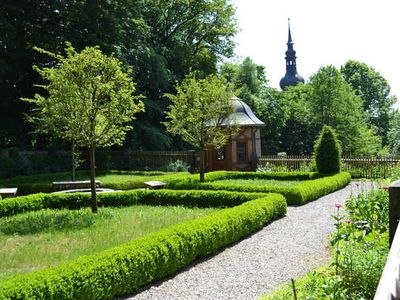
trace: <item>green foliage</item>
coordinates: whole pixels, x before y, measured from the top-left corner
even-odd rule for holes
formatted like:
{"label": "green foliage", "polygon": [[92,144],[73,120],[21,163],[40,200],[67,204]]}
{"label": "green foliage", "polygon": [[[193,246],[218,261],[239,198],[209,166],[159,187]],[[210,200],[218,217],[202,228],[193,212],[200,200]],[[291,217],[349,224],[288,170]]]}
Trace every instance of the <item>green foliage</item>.
{"label": "green foliage", "polygon": [[64,57],[41,49],[34,48],[41,52],[49,55],[58,61],[57,67],[39,69],[36,65],[35,68],[44,80],[48,81],[48,85],[42,85],[48,95],[48,98],[36,93],[33,99],[22,99],[35,104],[34,113],[29,120],[36,126],[39,133],[50,134],[79,146],[88,147],[90,160],[92,199],[92,208],[93,212],[97,211],[95,179],[95,148],[100,146],[104,147],[116,144],[121,145],[128,130],[133,128],[126,123],[133,121],[135,113],[143,110],[144,106],[137,96],[132,95],[136,89],[129,72],[125,73],[122,68],[122,63],[114,57],[108,57],[101,52],[98,47],[87,47],[79,53],[73,48],[71,44],[67,43],[66,52],[68,56]]}
{"label": "green foliage", "polygon": [[266,86],[267,80],[265,75],[265,71],[263,66],[255,64],[250,57],[247,57],[239,64],[226,63],[221,66],[219,72],[228,82],[232,83],[235,88],[237,92],[238,97],[248,104],[254,111],[257,107],[258,103],[262,103],[264,99],[260,98],[260,97]]}
{"label": "green foliage", "polygon": [[[206,182],[211,182],[219,180],[230,179],[251,179],[274,180],[308,180],[313,178],[319,174],[308,172],[270,172],[266,173],[260,172],[218,171],[214,171],[206,174],[205,178]],[[189,176],[182,174],[177,176],[173,179],[169,180],[167,187],[170,188],[178,188],[180,189],[185,188],[189,188],[190,184],[199,183],[198,176],[194,175]]]}
{"label": "green foliage", "polygon": [[[365,188],[362,184],[357,187],[361,192],[357,197],[350,197],[346,202],[346,213],[341,213],[339,207],[335,218],[337,231],[331,237],[331,242],[334,247],[332,250],[334,258],[331,263],[296,280],[297,292],[299,299],[317,300],[322,299],[373,299],[385,263],[388,251],[388,198],[387,191],[379,190],[366,193]],[[264,300],[284,300],[293,298],[293,293],[289,283],[260,298]]]}
{"label": "green foliage", "polygon": [[44,80],[48,80],[49,84],[41,86],[45,89],[49,96],[46,98],[36,93],[33,99],[24,99],[35,104],[34,113],[30,119],[38,128],[38,132],[49,133],[67,141],[74,141],[77,145],[85,147],[102,146],[109,146],[115,144],[121,144],[127,131],[132,127],[126,124],[133,119],[135,114],[143,109],[143,104],[139,101],[137,96],[132,95],[135,90],[135,86],[130,76],[130,72],[124,72],[120,61],[114,57],[108,57],[101,52],[98,47],[88,47],[78,53],[71,44],[67,43],[66,52],[68,56],[64,57],[46,51],[42,49],[36,49],[42,53],[47,54],[59,61],[57,67],[40,69],[35,67]]}
{"label": "green foliage", "polygon": [[[262,197],[262,194],[246,193],[234,193],[226,191],[207,191],[149,190],[135,190],[131,191],[110,193],[102,193],[98,195],[99,206],[111,206],[115,207],[122,206],[129,206],[137,204],[158,205],[177,205],[207,207],[217,207],[224,206],[228,207],[238,205],[246,201],[257,198]],[[25,212],[41,210],[45,208],[56,209],[61,209],[65,208],[72,209],[79,209],[88,207],[91,195],[82,193],[75,193],[73,194],[33,194],[31,195],[5,199],[0,202],[0,217],[11,216]]]}
{"label": "green foliage", "polygon": [[[115,171],[111,170],[106,172],[98,172],[97,178],[101,183],[101,187],[109,188],[119,190],[128,190],[132,189],[143,188],[146,181],[157,180],[168,182],[177,177],[188,175],[188,173],[169,173],[157,171]],[[22,176],[0,180],[0,185],[18,187],[18,195],[24,195],[36,193],[42,193],[53,192],[53,188],[52,181],[61,181],[70,180],[70,173],[54,173],[52,174],[44,174],[29,176]],[[87,180],[89,176],[87,171],[77,171],[77,180]]]}
{"label": "green foliage", "polygon": [[183,160],[179,160],[179,159],[175,161],[168,164],[167,169],[167,171],[174,172],[187,172],[189,168],[189,164],[188,166]]}
{"label": "green foliage", "polygon": [[394,156],[396,156],[400,154],[400,111],[398,110],[394,110],[390,115],[390,128],[387,135],[387,139],[390,149],[390,154]]}
{"label": "green foliage", "polygon": [[244,184],[262,186],[294,186],[302,183],[304,181],[287,181],[279,180],[271,179],[273,180],[257,179],[224,179],[222,180],[214,181],[214,183],[223,184],[229,184],[227,185],[235,184],[242,185]]}
{"label": "green foliage", "polygon": [[[348,211],[351,217],[354,222],[363,222],[363,229],[367,231],[367,232],[374,231],[384,232],[388,230],[389,222],[389,206],[388,195],[387,191],[383,190],[374,190],[367,195],[363,192],[356,196],[353,196],[346,200],[346,211]],[[360,182],[358,187],[359,191],[365,190],[365,187],[362,186],[367,183]]]}
{"label": "green foliage", "polygon": [[356,94],[360,96],[363,101],[363,107],[368,115],[368,121],[370,125],[375,128],[376,133],[382,138],[383,145],[387,145],[387,135],[390,128],[390,113],[394,104],[397,100],[395,96],[390,95],[390,86],[385,78],[372,67],[357,61],[351,60],[341,67],[340,71],[343,75],[345,79],[352,87],[355,90]]}
{"label": "green foliage", "polygon": [[324,125],[328,125],[335,129],[342,146],[343,152],[347,155],[374,155],[378,152],[381,145],[380,137],[375,134],[373,127],[366,123],[366,114],[362,106],[362,100],[345,80],[342,75],[335,67],[329,65],[319,69],[315,74],[311,76],[309,83],[297,85],[281,92],[281,102],[286,109],[286,118],[281,119],[284,123],[281,132],[281,139],[282,145],[281,151],[285,151],[290,154],[309,154],[312,150],[313,143],[318,133]]}
{"label": "green foliage", "polygon": [[[295,134],[292,135],[290,140],[288,137],[283,137],[285,127],[290,116],[290,110],[292,105],[296,105],[297,101],[294,101],[289,106],[283,97],[283,93],[271,87],[264,87],[259,93],[259,101],[255,102],[254,112],[260,120],[264,121],[265,126],[261,128],[261,133],[262,153],[275,154],[282,150],[293,153],[292,149],[289,145],[285,144],[285,141],[292,140],[294,139]],[[300,147],[295,150],[302,151]]]}
{"label": "green foliage", "polygon": [[[344,79],[338,70],[332,66],[327,66],[322,68],[310,78],[310,84],[312,88],[312,96],[308,101],[309,112],[316,129],[319,130],[324,125],[328,125],[335,129],[341,142],[344,153],[351,154],[374,154],[374,152],[369,152],[373,144],[375,153],[376,153],[380,145],[380,140],[368,128],[364,120],[365,116],[362,107],[362,101],[360,97],[356,95],[353,89]],[[367,138],[367,142],[363,141]]]}
{"label": "green foliage", "polygon": [[314,155],[318,172],[324,174],[332,174],[340,172],[341,164],[341,147],[338,141],[336,134],[333,129],[329,126],[325,125],[322,129],[318,138],[316,141],[314,149]]}
{"label": "green foliage", "polygon": [[[285,196],[288,205],[301,205],[346,186],[351,181],[351,174],[344,172],[331,176],[320,178],[322,176],[318,173],[296,172],[269,173],[241,172],[236,172],[218,171],[208,173],[206,177],[206,182],[202,183],[192,176],[187,177],[170,181],[167,186],[172,189],[186,189],[209,190],[223,190],[240,192],[259,193],[279,193]],[[263,186],[244,184],[234,184],[220,183],[216,180],[222,180],[225,179],[247,179],[251,180],[256,179],[296,180],[308,180],[293,187],[283,186]]]}
{"label": "green foliage", "polygon": [[101,211],[98,215],[91,214],[89,210],[79,210],[75,211],[65,210],[56,211],[47,209],[45,210],[36,211],[18,215],[12,218],[0,218],[0,232],[10,235],[17,234],[21,235],[32,234],[42,232],[65,230],[74,230],[87,227],[93,225],[97,218],[108,218],[112,217],[105,211]]}
{"label": "green foliage", "polygon": [[212,145],[218,148],[225,144],[229,136],[230,130],[230,126],[221,126],[228,118],[233,111],[231,100],[233,95],[225,81],[217,76],[210,76],[203,79],[197,79],[192,76],[188,76],[181,84],[176,86],[177,91],[176,95],[168,94],[166,95],[172,102],[167,113],[167,122],[165,123],[167,130],[173,134],[181,136],[184,140],[200,150],[204,150],[206,146]]}
{"label": "green foliage", "polygon": [[182,137],[182,139],[201,151],[200,156],[200,179],[204,180],[205,164],[204,151],[210,147],[219,148],[226,144],[230,135],[236,131],[235,121],[229,118],[233,110],[231,99],[233,95],[229,86],[223,78],[215,76],[209,76],[204,79],[196,79],[193,74],[191,76],[187,76],[183,82],[175,87],[177,91],[176,95],[166,93],[166,97],[170,99],[172,103],[169,108],[166,114],[167,122],[164,123],[168,132]]}
{"label": "green foliage", "polygon": [[284,199],[281,195],[271,194],[262,198],[250,201],[235,207],[209,214],[204,217],[169,227],[156,233],[137,239],[118,247],[93,255],[80,258],[73,262],[64,265],[30,273],[25,275],[17,275],[1,282],[0,293],[0,298],[4,298],[79,299],[103,299],[134,292],[140,287],[151,282],[172,274],[191,263],[195,259],[209,255],[261,228],[268,222],[286,214],[286,204]]}
{"label": "green foliage", "polygon": [[[23,119],[23,113],[28,111],[26,104],[15,101],[21,97],[29,97],[37,91],[32,85],[38,82],[37,74],[32,70],[32,64],[43,65],[54,65],[54,60],[40,55],[31,49],[34,45],[55,53],[63,54],[63,41],[70,41],[79,51],[88,46],[100,46],[101,50],[108,55],[113,53],[126,64],[135,68],[134,76],[141,93],[145,96],[146,112],[138,116],[142,126],[136,126],[131,133],[132,138],[125,141],[129,146],[146,149],[164,149],[171,146],[171,137],[165,132],[160,124],[165,106],[165,99],[161,96],[167,91],[172,92],[175,79],[180,80],[191,70],[199,70],[205,74],[215,73],[216,64],[222,57],[229,56],[233,53],[234,44],[232,39],[236,32],[235,7],[227,0],[210,1],[206,0],[175,1],[137,0],[118,0],[105,2],[65,0],[61,2],[53,1],[42,2],[38,5],[30,0],[20,0],[18,4],[4,3],[0,17],[0,39],[4,46],[0,50],[0,69],[3,84],[0,93],[0,124],[0,147],[8,145],[30,147],[29,129]],[[158,139],[141,139],[149,131],[157,132]],[[40,146],[44,145],[39,141]]]}

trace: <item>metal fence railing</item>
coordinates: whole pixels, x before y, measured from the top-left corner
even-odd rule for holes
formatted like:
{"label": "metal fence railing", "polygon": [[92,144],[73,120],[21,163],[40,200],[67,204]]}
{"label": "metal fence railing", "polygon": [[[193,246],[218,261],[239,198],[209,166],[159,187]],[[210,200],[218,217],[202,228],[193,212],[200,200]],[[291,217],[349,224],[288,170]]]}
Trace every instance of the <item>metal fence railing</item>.
{"label": "metal fence railing", "polygon": [[[342,157],[342,170],[352,173],[352,177],[375,178],[386,178],[390,176],[392,171],[398,164],[400,160],[392,157],[382,158],[349,157]],[[265,155],[260,157],[258,166],[264,168],[268,168],[272,171],[311,171],[313,167],[312,157],[304,155],[291,155],[283,157],[276,155]]]}

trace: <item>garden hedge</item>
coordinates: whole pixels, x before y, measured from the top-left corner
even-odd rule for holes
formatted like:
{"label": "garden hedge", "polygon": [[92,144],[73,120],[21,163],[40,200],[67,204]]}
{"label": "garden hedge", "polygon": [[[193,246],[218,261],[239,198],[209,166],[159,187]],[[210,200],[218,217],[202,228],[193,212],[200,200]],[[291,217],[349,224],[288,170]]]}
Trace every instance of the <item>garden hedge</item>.
{"label": "garden hedge", "polygon": [[[232,207],[243,203],[247,201],[266,196],[255,193],[243,193],[223,191],[205,191],[199,190],[195,191],[173,190],[134,190],[130,191],[107,193],[99,193],[98,198],[99,206],[128,206],[137,204],[160,205],[178,205],[204,207]],[[55,209],[60,209],[64,208],[73,209],[79,209],[85,207],[90,207],[90,194],[86,193],[62,194],[46,194],[42,193],[18,197],[5,199],[0,202],[0,217],[4,217],[30,211],[34,211],[46,208]]]}
{"label": "garden hedge", "polygon": [[[351,181],[351,177],[350,173],[344,172],[335,175],[323,177],[321,174],[304,172],[288,173],[263,173],[229,172],[211,172],[204,183],[194,180],[190,178],[179,181],[173,181],[168,184],[168,188],[177,189],[215,190],[224,190],[240,192],[279,193],[284,195],[287,201],[288,205],[300,205],[317,199],[322,196],[344,187]],[[309,180],[292,187],[280,186],[263,186],[247,184],[233,184],[214,182],[212,180],[231,179],[266,179],[289,180]],[[312,178],[318,178],[312,180]]]}
{"label": "garden hedge", "polygon": [[[205,181],[210,182],[227,179],[254,179],[277,180],[308,180],[317,178],[323,176],[319,174],[314,172],[250,172],[228,171],[213,171],[205,174]],[[178,176],[167,181],[167,187],[174,189],[187,189],[195,183],[200,183],[198,173],[193,175],[184,175]]]}
{"label": "garden hedge", "polygon": [[268,222],[281,216],[285,215],[287,206],[283,196],[278,194],[268,194],[261,198],[249,201],[235,207],[221,210],[207,215],[201,218],[172,226],[155,233],[134,240],[124,245],[89,256],[82,257],[70,263],[42,270],[20,275],[13,276],[0,282],[0,299],[109,299],[115,296],[132,293],[142,286],[171,274],[188,265],[196,259],[212,254],[224,247],[247,236],[251,233],[265,226]]}
{"label": "garden hedge", "polygon": [[[140,188],[144,187],[144,181],[159,180],[167,182],[176,178],[182,178],[182,176],[188,176],[190,173],[183,173],[152,171],[112,171],[100,172],[98,173],[101,183],[101,187],[105,188],[109,188],[117,190],[127,190]],[[18,195],[27,195],[37,193],[49,193],[54,191],[52,183],[54,181],[62,181],[69,180],[70,173],[62,172],[64,173],[43,174],[28,176],[21,176],[13,178],[0,180],[0,186],[18,187]],[[109,175],[131,175],[129,179],[124,178],[123,180],[109,179],[102,177]],[[78,180],[89,179],[89,173],[84,171],[78,171]]]}

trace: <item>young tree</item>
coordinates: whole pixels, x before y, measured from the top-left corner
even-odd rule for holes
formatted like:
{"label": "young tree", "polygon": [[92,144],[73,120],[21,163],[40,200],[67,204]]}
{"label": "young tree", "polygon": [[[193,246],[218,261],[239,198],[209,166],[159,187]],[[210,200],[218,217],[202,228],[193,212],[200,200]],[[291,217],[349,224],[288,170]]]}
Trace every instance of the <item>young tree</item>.
{"label": "young tree", "polygon": [[226,81],[212,74],[204,79],[196,79],[192,76],[187,76],[180,85],[175,86],[177,91],[176,95],[170,94],[165,94],[172,102],[166,115],[168,120],[165,124],[167,131],[175,135],[180,135],[182,139],[200,150],[200,181],[204,182],[205,164],[205,149],[212,147],[219,148],[226,144],[228,137],[235,132],[234,120],[228,119],[233,111],[231,100],[233,95]]}
{"label": "young tree", "polygon": [[22,99],[33,103],[35,107],[30,120],[38,127],[62,139],[75,142],[77,146],[88,147],[90,159],[90,173],[92,197],[92,211],[97,213],[97,202],[95,180],[95,147],[104,147],[122,143],[126,133],[132,127],[125,124],[134,119],[134,115],[143,109],[143,105],[138,96],[132,95],[135,90],[135,85],[130,76],[130,71],[124,73],[120,61],[113,57],[109,57],[103,54],[98,47],[87,47],[79,53],[75,51],[71,44],[67,44],[65,57],[38,48],[40,52],[50,55],[59,62],[55,67],[42,69],[34,67],[44,79],[48,81],[47,85],[41,86],[46,90],[48,97],[36,94],[33,99]]}

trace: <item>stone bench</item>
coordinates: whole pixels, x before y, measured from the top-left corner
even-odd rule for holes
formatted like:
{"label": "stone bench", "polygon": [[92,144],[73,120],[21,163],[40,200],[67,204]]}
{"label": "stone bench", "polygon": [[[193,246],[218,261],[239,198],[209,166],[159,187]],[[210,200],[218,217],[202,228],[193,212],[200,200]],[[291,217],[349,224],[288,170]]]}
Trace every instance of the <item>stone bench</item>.
{"label": "stone bench", "polygon": [[144,182],[145,189],[160,189],[164,188],[166,184],[165,182],[157,181],[147,181],[149,182]]}
{"label": "stone bench", "polygon": [[[52,182],[54,191],[70,190],[77,189],[86,189],[91,188],[91,185],[90,180],[85,180],[81,181],[60,181]],[[100,185],[100,181],[96,180],[95,183],[97,189]]]}
{"label": "stone bench", "polygon": [[18,188],[0,188],[0,194],[3,198],[10,197],[14,197],[18,194],[17,193]]}

